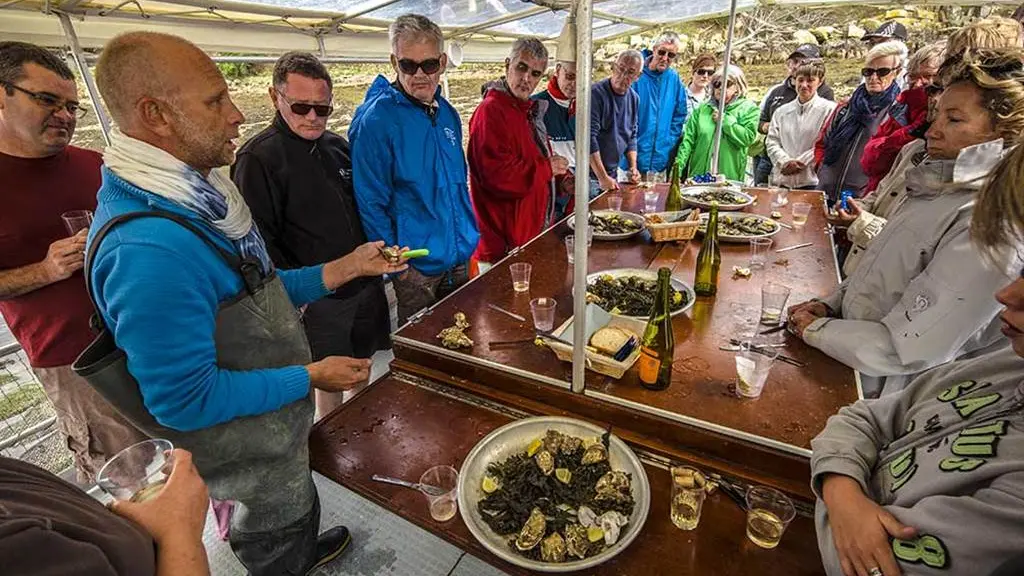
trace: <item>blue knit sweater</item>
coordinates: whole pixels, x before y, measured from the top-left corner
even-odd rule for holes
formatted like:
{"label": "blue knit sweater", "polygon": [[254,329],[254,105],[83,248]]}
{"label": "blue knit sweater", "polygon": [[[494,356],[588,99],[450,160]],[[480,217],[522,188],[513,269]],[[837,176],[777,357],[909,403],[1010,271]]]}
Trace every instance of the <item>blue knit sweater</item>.
{"label": "blue knit sweater", "polygon": [[[308,394],[310,377],[303,366],[247,371],[222,370],[217,366],[214,336],[216,315],[220,304],[243,290],[242,277],[196,235],[175,223],[161,218],[144,218],[123,223],[111,230],[99,249],[90,275],[100,310],[119,347],[127,354],[129,370],[139,383],[146,407],[160,424],[183,432],[202,429],[240,417],[272,412]],[[98,193],[98,205],[89,238],[113,217],[129,212],[159,209],[175,212],[202,224],[197,214],[133,186],[104,168],[102,186]],[[301,306],[328,294],[322,279],[322,265],[292,270],[277,270],[294,305]],[[235,251],[227,237],[218,236],[214,239],[229,250]]]}

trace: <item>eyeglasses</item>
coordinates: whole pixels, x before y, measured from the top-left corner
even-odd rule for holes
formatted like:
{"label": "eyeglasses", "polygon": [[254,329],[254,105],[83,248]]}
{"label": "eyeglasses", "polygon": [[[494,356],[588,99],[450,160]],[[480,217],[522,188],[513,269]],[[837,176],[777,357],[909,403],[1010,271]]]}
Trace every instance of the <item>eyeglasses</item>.
{"label": "eyeglasses", "polygon": [[45,92],[34,92],[18,86],[10,82],[3,82],[2,85],[26,94],[28,96],[39,105],[50,110],[54,113],[64,110],[76,118],[80,119],[86,115],[88,110],[80,105],[77,101],[65,100],[55,95]]}
{"label": "eyeglasses", "polygon": [[694,75],[708,77],[712,76],[716,70],[714,69],[698,69],[694,71]]}
{"label": "eyeglasses", "polygon": [[[714,82],[713,81],[712,85],[714,89],[721,89],[723,84],[721,80],[719,80]],[[728,84],[729,87],[734,87],[735,83],[730,81]]]}
{"label": "eyeglasses", "polygon": [[658,49],[656,53],[658,57],[663,57],[667,56],[671,60],[677,59],[678,53],[669,51],[664,49]]}
{"label": "eyeglasses", "polygon": [[315,112],[316,116],[321,117],[327,117],[333,113],[333,105],[329,104],[313,104],[297,102],[293,102],[283,93],[277,90],[277,94],[289,105],[291,112],[299,116],[307,116],[311,110]]}
{"label": "eyeglasses", "polygon": [[615,69],[619,74],[627,77],[631,79],[635,79],[639,78],[641,74],[640,70],[626,68],[622,66],[617,65]]}
{"label": "eyeglasses", "polygon": [[943,86],[932,83],[924,86],[924,90],[929,97],[935,96],[941,94],[944,90]]}
{"label": "eyeglasses", "polygon": [[440,58],[432,58],[417,62],[411,59],[404,58],[398,60],[398,66],[401,72],[408,75],[415,75],[420,68],[425,74],[430,75],[439,71],[441,66],[441,62]]}
{"label": "eyeglasses", "polygon": [[882,68],[862,68],[861,73],[863,77],[868,78],[874,75],[878,76],[876,78],[882,79],[889,76],[895,69],[886,67]]}

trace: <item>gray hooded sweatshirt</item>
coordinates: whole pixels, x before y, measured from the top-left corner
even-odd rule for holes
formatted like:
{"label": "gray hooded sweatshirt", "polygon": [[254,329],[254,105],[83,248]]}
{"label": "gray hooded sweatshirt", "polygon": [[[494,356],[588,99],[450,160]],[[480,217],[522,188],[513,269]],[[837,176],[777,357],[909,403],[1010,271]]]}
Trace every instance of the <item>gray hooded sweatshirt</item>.
{"label": "gray hooded sweatshirt", "polygon": [[1003,562],[1024,550],[1024,362],[1004,340],[1004,346],[981,357],[951,363],[926,372],[899,393],[872,400],[862,400],[839,411],[812,442],[812,488],[817,496],[816,523],[819,545],[828,576],[843,576],[828,520],[828,512],[820,495],[825,474],[842,474],[857,480],[865,494],[906,525],[917,529],[918,537],[906,541],[895,539],[890,544],[904,576],[986,576]]}

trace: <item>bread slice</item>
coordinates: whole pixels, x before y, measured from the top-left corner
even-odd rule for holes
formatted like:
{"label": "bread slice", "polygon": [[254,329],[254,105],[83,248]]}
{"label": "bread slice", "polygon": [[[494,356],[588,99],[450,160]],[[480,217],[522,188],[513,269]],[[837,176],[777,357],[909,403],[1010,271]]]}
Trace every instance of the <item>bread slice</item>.
{"label": "bread slice", "polygon": [[634,335],[631,331],[616,327],[605,327],[596,331],[591,337],[590,344],[600,352],[613,357],[629,339]]}

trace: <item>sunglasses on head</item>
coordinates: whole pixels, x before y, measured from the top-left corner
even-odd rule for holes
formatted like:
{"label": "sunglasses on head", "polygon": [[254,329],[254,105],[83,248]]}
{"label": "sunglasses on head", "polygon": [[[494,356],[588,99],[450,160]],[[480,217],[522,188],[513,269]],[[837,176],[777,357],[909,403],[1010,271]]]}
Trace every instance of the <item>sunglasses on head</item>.
{"label": "sunglasses on head", "polygon": [[282,97],[289,106],[290,111],[299,116],[307,116],[311,110],[315,112],[316,116],[321,117],[326,117],[332,114],[333,110],[333,105],[327,104],[313,104],[297,102],[293,102],[283,93],[279,91],[277,93]]}
{"label": "sunglasses on head", "polygon": [[404,58],[398,60],[398,66],[401,72],[408,75],[415,75],[418,70],[422,70],[425,74],[430,75],[438,72],[441,66],[441,62],[440,58],[432,58],[417,62],[411,59]]}
{"label": "sunglasses on head", "polygon": [[925,86],[924,89],[926,93],[929,97],[938,95],[942,93],[944,89],[941,85],[936,84],[932,83]]}
{"label": "sunglasses on head", "polygon": [[656,53],[658,57],[663,57],[667,56],[671,60],[677,59],[678,53],[669,51],[664,49],[658,49]]}
{"label": "sunglasses on head", "polygon": [[715,69],[698,69],[694,71],[695,75],[707,77],[711,76],[715,73]]}
{"label": "sunglasses on head", "polygon": [[861,69],[861,73],[863,77],[868,78],[874,75],[881,79],[886,77],[890,75],[895,69],[886,67],[878,68],[870,68],[866,67]]}

